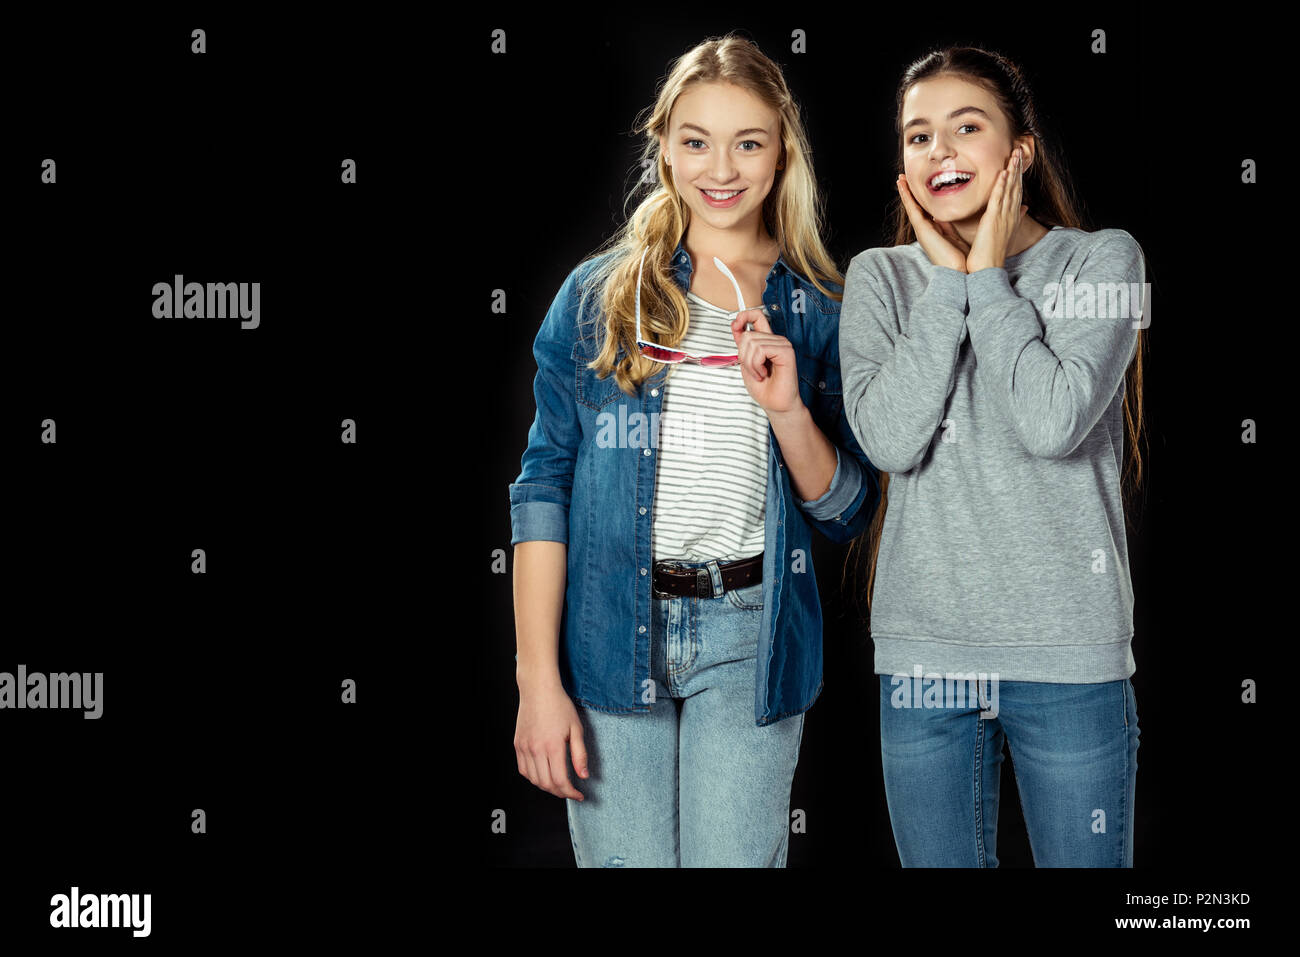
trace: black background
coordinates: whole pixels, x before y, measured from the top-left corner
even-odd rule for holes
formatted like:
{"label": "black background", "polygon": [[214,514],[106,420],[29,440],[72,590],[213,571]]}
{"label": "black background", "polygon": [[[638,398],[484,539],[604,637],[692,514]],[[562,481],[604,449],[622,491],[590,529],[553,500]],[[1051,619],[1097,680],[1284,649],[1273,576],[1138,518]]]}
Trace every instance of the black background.
{"label": "black background", "polygon": [[[7,260],[0,431],[6,448],[5,605],[0,671],[102,672],[103,717],[87,721],[79,711],[0,711],[0,951],[32,934],[42,947],[153,947],[176,953],[275,935],[298,941],[382,940],[397,928],[388,902],[416,891],[420,723],[439,691],[427,669],[430,622],[426,597],[431,492],[423,461],[434,429],[422,409],[430,317],[429,205],[414,116],[428,116],[428,73],[397,19],[225,17],[174,8],[170,14],[50,15],[6,23],[4,197]],[[261,282],[260,327],[242,330],[238,319],[154,319],[152,286],[179,274],[188,282]],[[88,893],[152,893],[152,931],[50,929],[50,897],[76,886]],[[40,183],[41,161],[57,160],[57,185]],[[40,443],[43,419],[57,420],[57,445]],[[207,574],[191,574],[191,549],[206,550]],[[207,54],[190,53],[194,27],[207,30]],[[356,420],[357,445],[339,442],[343,419]],[[344,158],[357,162],[357,185],[339,182]],[[190,833],[193,809],[207,811],[207,834]],[[357,681],[357,704],[341,703],[343,680]]]}
{"label": "black background", "polygon": [[[1252,917],[1267,904],[1283,817],[1271,797],[1284,761],[1270,681],[1291,630],[1278,614],[1289,567],[1272,479],[1280,465],[1282,393],[1292,317],[1274,282],[1290,246],[1268,240],[1286,221],[1278,60],[1264,22],[1193,22],[1147,4],[1075,7],[739,9],[725,16],[678,6],[463,10],[426,20],[377,8],[345,16],[41,15],[8,24],[6,147],[0,154],[8,253],[0,386],[7,494],[1,670],[105,672],[103,719],[56,711],[0,713],[0,947],[29,935],[89,949],[297,940],[341,945],[445,928],[511,929],[496,916],[537,898],[566,906],[553,921],[513,928],[592,945],[590,896],[528,870],[573,867],[562,803],[519,777],[511,744],[517,707],[510,574],[492,574],[493,550],[511,551],[508,497],[532,417],[533,336],[564,275],[618,226],[638,144],[627,133],[672,59],[706,37],[741,29],[781,64],[805,114],[837,263],[883,242],[891,185],[893,86],[910,60],[949,41],[990,45],[1024,66],[1096,228],[1122,226],[1143,244],[1154,294],[1146,373],[1146,499],[1131,537],[1140,747],[1133,873],[1033,875],[1011,771],[1004,772],[996,876],[898,872],[881,779],[871,643],[838,589],[844,548],[815,537],[814,558],[825,609],[826,689],[808,716],[791,802],[809,815],[783,875],[727,875],[724,891],[779,881],[788,910],[826,874],[854,899],[850,916],[872,926],[980,907],[1005,929],[1099,930],[1124,913],[1123,892],[1250,891]],[[262,282],[262,327],[243,331],[235,320],[153,320],[151,286],[179,272],[190,282]],[[85,892],[152,892],[154,932],[49,930],[49,897],[76,884]],[[620,898],[648,924],[675,914],[672,898]],[[359,445],[338,443],[341,418],[358,420]],[[59,185],[39,184],[40,161],[58,159]],[[358,161],[358,185],[339,185],[342,157]],[[339,704],[340,681],[358,680],[358,705]],[[208,574],[190,575],[191,548],[207,549]],[[1239,703],[1244,678],[1260,682],[1260,704]],[[208,54],[189,54],[193,27],[208,30]],[[1258,162],[1261,184],[1240,184],[1243,158]],[[190,810],[207,810],[208,835],[190,834]],[[38,441],[43,418],[58,420],[58,445]],[[1107,30],[1109,53],[1088,53],[1092,29]],[[1259,422],[1259,444],[1240,443],[1242,419]],[[494,28],[508,31],[508,55],[489,53]],[[788,52],[794,28],[808,31],[808,54]],[[508,316],[489,311],[495,288],[509,293]],[[508,834],[490,833],[493,810],[508,812]],[[968,923],[944,930],[943,941],[966,940]]]}

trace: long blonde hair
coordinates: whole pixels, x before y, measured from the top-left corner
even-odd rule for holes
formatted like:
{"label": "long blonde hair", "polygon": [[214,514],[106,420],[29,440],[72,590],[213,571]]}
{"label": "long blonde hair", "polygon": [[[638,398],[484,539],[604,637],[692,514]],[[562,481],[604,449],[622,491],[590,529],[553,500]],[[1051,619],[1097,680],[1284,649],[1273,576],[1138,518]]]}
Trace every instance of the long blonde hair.
{"label": "long blonde hair", "polygon": [[[584,307],[589,292],[600,290],[604,333],[595,358],[587,364],[603,380],[612,371],[621,390],[632,396],[644,380],[667,367],[641,356],[635,342],[635,297],[641,252],[649,245],[641,294],[642,331],[646,339],[668,346],[677,345],[686,334],[690,316],[685,295],[674,280],[670,262],[687,225],[688,210],[677,192],[670,168],[660,150],[660,136],[667,137],[669,117],[679,96],[698,83],[725,82],[746,89],[779,114],[784,163],[762,207],[763,220],[789,265],[837,302],[841,294],[825,287],[824,280],[843,285],[843,276],[821,242],[825,208],[813,172],[811,153],[797,106],[778,66],[746,38],[730,34],[702,42],[674,62],[652,106],[643,112],[633,131],[645,139],[638,169],[655,168],[658,177],[641,180],[628,197],[629,202],[642,192],[648,192],[624,225],[593,257],[599,261],[589,274],[583,292]],[[627,354],[615,366],[620,343]]]}

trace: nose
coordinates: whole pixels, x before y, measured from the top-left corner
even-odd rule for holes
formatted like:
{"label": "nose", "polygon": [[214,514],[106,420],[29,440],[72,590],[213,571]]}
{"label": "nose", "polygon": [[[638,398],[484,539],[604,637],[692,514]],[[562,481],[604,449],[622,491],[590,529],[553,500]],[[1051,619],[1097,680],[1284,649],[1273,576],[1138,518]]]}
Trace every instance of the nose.
{"label": "nose", "polygon": [[716,185],[724,186],[736,176],[736,168],[728,150],[718,150],[713,153],[710,165],[710,173]]}
{"label": "nose", "polygon": [[955,148],[951,139],[946,132],[937,132],[932,135],[929,154],[930,160],[935,163],[941,163],[945,160],[951,160],[955,158]]}

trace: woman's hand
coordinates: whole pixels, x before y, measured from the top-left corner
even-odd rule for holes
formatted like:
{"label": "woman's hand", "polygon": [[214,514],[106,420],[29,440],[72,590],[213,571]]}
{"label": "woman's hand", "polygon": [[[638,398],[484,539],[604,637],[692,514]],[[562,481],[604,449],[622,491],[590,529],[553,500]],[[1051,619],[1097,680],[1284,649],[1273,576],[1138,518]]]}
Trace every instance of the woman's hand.
{"label": "woman's hand", "polygon": [[967,259],[967,271],[973,273],[986,268],[1000,268],[1004,266],[1008,250],[1028,207],[1021,204],[1022,192],[1022,150],[1017,146],[1012,152],[1007,168],[1000,172],[977,230],[975,240]]}
{"label": "woman's hand", "polygon": [[586,798],[570,784],[566,764],[566,740],[575,772],[584,779],[588,776],[587,755],[583,739],[583,729],[577,710],[558,680],[533,687],[521,686],[520,701],[514,745],[519,773],[536,786],[557,796],[582,801]]}
{"label": "woman's hand", "polygon": [[960,238],[950,223],[940,223],[929,218],[912,194],[905,175],[899,174],[896,184],[903,205],[921,247],[933,264],[950,268],[963,272],[967,272],[967,253],[970,249]]}
{"label": "woman's hand", "polygon": [[[731,330],[737,345],[743,381],[752,398],[770,415],[782,414],[798,410],[803,405],[798,391],[797,368],[793,346],[785,337],[773,334],[767,318],[760,309],[754,308],[740,312],[731,322]],[[754,330],[746,331],[745,324],[753,322]]]}

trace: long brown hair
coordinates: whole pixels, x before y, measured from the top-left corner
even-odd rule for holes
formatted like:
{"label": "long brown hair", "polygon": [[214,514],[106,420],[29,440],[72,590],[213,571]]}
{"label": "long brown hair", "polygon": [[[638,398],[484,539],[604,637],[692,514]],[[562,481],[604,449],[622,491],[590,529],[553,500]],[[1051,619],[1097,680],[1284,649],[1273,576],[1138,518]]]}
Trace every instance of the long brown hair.
{"label": "long brown hair", "polygon": [[[823,285],[826,280],[842,286],[844,278],[823,244],[824,200],[816,185],[809,146],[798,107],[778,66],[747,38],[731,34],[701,43],[674,61],[654,103],[633,131],[644,139],[640,168],[656,170],[655,177],[645,176],[632,191],[629,201],[642,191],[648,193],[625,224],[592,258],[604,258],[590,273],[583,291],[584,312],[588,294],[599,289],[604,332],[596,357],[588,364],[603,380],[612,370],[621,389],[629,395],[664,366],[641,356],[635,342],[635,299],[638,268],[643,248],[650,246],[641,293],[643,334],[650,340],[671,347],[686,335],[690,316],[686,296],[674,280],[669,263],[687,227],[689,212],[674,186],[672,169],[660,151],[660,135],[667,137],[670,115],[679,95],[698,83],[725,82],[749,90],[779,115],[784,164],[763,204],[762,219],[789,264],[825,294],[839,301],[842,294]],[[620,342],[627,354],[615,365]]]}
{"label": "long brown hair", "polygon": [[[917,81],[944,75],[959,77],[989,90],[1009,122],[1013,136],[1032,135],[1035,141],[1034,161],[1023,173],[1023,203],[1028,206],[1028,214],[1042,224],[1092,231],[1085,223],[1083,205],[1074,194],[1064,163],[1049,138],[1045,137],[1031,91],[1020,69],[1003,55],[973,47],[952,47],[930,53],[913,62],[904,73],[897,90],[895,123],[899,148],[897,173],[904,172],[902,132],[904,96]],[[1126,518],[1132,523],[1130,502],[1142,483],[1142,458],[1138,443],[1143,433],[1142,396],[1142,370],[1146,327],[1139,330],[1136,352],[1126,372],[1123,413],[1128,440],[1121,473]],[[845,575],[852,563],[856,581],[865,539],[870,570],[865,592],[870,606],[887,502],[888,473],[881,472],[881,501],[869,528],[850,545]],[[916,237],[902,200],[895,197],[892,210],[893,246],[910,244]]]}

